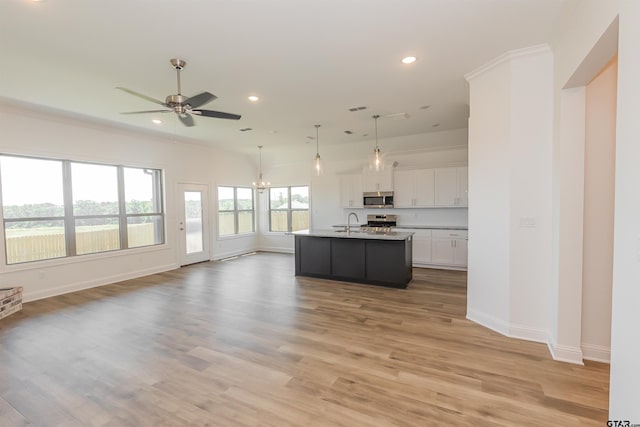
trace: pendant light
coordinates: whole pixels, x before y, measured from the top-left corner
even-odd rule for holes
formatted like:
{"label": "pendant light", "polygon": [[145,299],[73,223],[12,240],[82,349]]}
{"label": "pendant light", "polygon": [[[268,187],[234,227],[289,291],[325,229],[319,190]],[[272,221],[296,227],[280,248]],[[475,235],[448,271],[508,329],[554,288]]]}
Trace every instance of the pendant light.
{"label": "pendant light", "polygon": [[314,161],[313,169],[316,176],[320,176],[322,173],[322,165],[321,158],[319,154],[319,127],[322,125],[317,124],[315,125],[316,131],[316,155]]}
{"label": "pendant light", "polygon": [[266,182],[263,180],[262,167],[262,159],[261,152],[263,145],[258,146],[260,154],[259,173],[259,178],[257,182],[253,182],[252,185],[254,189],[258,190],[259,193],[263,193],[265,189],[267,189],[271,186],[270,182]]}
{"label": "pendant light", "polygon": [[384,163],[382,154],[380,149],[378,145],[378,132],[377,121],[380,116],[378,115],[373,115],[372,118],[374,118],[375,124],[375,147],[369,163],[369,168],[374,170],[377,172],[384,170]]}

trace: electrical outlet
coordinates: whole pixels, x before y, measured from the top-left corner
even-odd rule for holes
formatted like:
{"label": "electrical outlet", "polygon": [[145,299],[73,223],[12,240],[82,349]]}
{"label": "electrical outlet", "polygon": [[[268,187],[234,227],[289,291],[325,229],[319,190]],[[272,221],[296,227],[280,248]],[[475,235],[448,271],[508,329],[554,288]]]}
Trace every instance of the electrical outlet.
{"label": "electrical outlet", "polygon": [[535,228],[536,226],[536,219],[533,217],[521,217],[520,220],[520,227],[523,228]]}

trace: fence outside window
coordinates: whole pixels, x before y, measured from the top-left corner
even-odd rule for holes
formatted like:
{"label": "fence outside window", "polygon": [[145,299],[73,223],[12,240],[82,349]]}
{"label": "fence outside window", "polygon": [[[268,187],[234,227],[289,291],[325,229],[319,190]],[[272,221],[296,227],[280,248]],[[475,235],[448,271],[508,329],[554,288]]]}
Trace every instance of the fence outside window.
{"label": "fence outside window", "polygon": [[12,264],[154,245],[164,243],[164,217],[162,175],[162,170],[17,156],[0,155],[0,172],[6,264]]}

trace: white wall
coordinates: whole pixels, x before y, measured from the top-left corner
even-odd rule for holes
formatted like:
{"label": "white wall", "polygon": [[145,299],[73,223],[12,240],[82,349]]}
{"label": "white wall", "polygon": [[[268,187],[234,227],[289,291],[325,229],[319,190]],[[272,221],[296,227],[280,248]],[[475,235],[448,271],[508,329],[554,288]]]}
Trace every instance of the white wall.
{"label": "white wall", "polygon": [[510,181],[511,187],[510,210],[510,271],[509,282],[511,287],[510,298],[510,335],[548,343],[550,334],[550,306],[552,259],[549,251],[552,241],[552,202],[551,198],[552,178],[552,84],[553,56],[547,45],[518,51],[522,54],[511,61],[511,86]]}
{"label": "white wall", "polygon": [[552,260],[549,251],[551,240],[552,81],[552,55],[548,46],[537,46],[531,48],[510,52],[469,74],[471,114],[469,132],[469,229],[471,237],[469,243],[468,318],[507,335],[548,343],[550,335],[550,284]]}
{"label": "white wall", "polygon": [[586,109],[584,187],[583,264],[582,313],[582,334],[581,342],[584,358],[594,360],[609,362],[610,358],[611,314],[611,297],[613,266],[613,229],[614,219],[616,96],[617,84],[617,60],[613,59],[586,87]]}
{"label": "white wall", "polygon": [[[499,61],[486,69],[482,69],[468,78],[470,83],[469,154],[469,219],[467,313],[469,319],[505,334],[509,331],[509,307],[510,291],[509,280],[510,258],[509,242],[510,216],[510,186],[509,182],[510,168],[510,129],[508,125],[510,117],[511,81],[510,64],[506,61]],[[487,251],[488,246],[493,250]]]}
{"label": "white wall", "polygon": [[620,1],[619,23],[618,84],[616,147],[616,173],[613,290],[611,350],[610,419],[623,419],[640,424],[640,406],[638,402],[638,386],[640,379],[640,338],[638,330],[638,308],[640,304],[640,199],[638,191],[640,180],[640,145],[638,141],[640,133],[640,78],[640,2],[633,0]]}
{"label": "white wall", "polygon": [[238,251],[246,252],[254,249],[257,244],[256,235],[231,241],[218,241],[215,237],[215,183],[223,178],[226,185],[245,185],[252,180],[255,167],[247,158],[230,153],[176,141],[152,135],[115,128],[101,123],[79,120],[4,102],[0,104],[0,125],[3,135],[0,145],[0,153],[26,155],[164,169],[165,173],[167,244],[149,248],[137,248],[118,252],[86,255],[77,257],[0,267],[0,284],[22,285],[26,301],[172,269],[179,266],[177,238],[177,184],[183,182],[208,184],[210,190],[210,221],[214,254]]}

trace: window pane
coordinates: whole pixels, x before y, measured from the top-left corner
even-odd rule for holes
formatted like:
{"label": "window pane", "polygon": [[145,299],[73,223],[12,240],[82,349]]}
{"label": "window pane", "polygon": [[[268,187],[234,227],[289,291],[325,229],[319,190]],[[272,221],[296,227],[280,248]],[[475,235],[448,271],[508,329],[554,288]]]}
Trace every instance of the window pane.
{"label": "window pane", "polygon": [[302,187],[291,187],[291,209],[309,209],[309,186],[304,186]]}
{"label": "window pane", "polygon": [[11,222],[5,223],[6,248],[7,264],[12,264],[38,260],[62,257],[66,256],[66,249],[64,225],[62,220],[48,221],[37,221]]}
{"label": "window pane", "polygon": [[253,190],[250,188],[237,188],[237,210],[253,210]]}
{"label": "window pane", "polygon": [[292,231],[296,231],[309,229],[309,210],[303,211],[292,211]]}
{"label": "window pane", "polygon": [[118,205],[118,194],[117,167],[101,165],[77,163],[71,163],[73,203],[73,213],[75,216],[84,215],[117,215],[119,210]]}
{"label": "window pane", "polygon": [[235,217],[234,212],[219,212],[219,219],[218,223],[219,227],[219,236],[223,236],[235,234]]}
{"label": "window pane", "polygon": [[254,219],[253,211],[239,211],[238,214],[238,233],[249,233],[254,231]]}
{"label": "window pane", "polygon": [[271,222],[270,227],[270,231],[278,232],[279,231],[284,232],[288,232],[288,226],[287,211],[270,211]]}
{"label": "window pane", "polygon": [[190,254],[204,251],[203,217],[202,219],[202,197],[201,193],[197,191],[184,193],[185,203],[185,216],[186,222],[185,226],[186,238],[186,253]]}
{"label": "window pane", "polygon": [[269,190],[270,196],[270,209],[288,209],[288,190],[287,186],[282,188],[272,188]]}
{"label": "window pane", "polygon": [[119,226],[119,221],[117,217],[112,217],[108,218],[79,219],[75,221],[76,243],[76,250],[77,254],[85,254],[115,250],[120,249]]}
{"label": "window pane", "polygon": [[123,168],[124,174],[125,205],[127,214],[154,213],[162,213],[161,186],[161,171],[154,169],[130,168]]}
{"label": "window pane", "polygon": [[62,161],[34,159],[6,156],[0,156],[0,167],[2,186],[2,197],[4,217],[9,218],[60,217],[64,215]]}
{"label": "window pane", "polygon": [[127,224],[128,246],[129,248],[161,244],[164,242],[163,233],[163,225],[162,216],[158,215],[131,217],[127,218]]}
{"label": "window pane", "polygon": [[233,187],[218,187],[218,211],[230,211],[234,210],[234,196]]}

